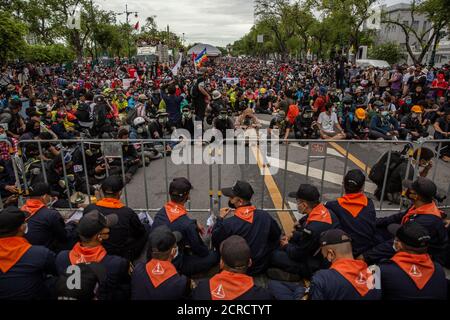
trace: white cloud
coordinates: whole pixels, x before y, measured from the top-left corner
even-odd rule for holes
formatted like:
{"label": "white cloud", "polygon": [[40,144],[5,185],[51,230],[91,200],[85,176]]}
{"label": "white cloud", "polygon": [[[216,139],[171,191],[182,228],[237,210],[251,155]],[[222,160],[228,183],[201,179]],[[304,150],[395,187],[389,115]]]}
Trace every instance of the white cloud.
{"label": "white cloud", "polygon": [[[129,11],[137,11],[140,17],[136,19],[133,14],[129,16],[130,24],[135,24],[138,19],[141,25],[144,23],[145,18],[152,15],[156,15],[156,21],[160,29],[165,28],[168,24],[171,30],[181,37],[184,32],[186,43],[202,42],[220,46],[224,46],[237,40],[249,31],[253,23],[253,0],[227,0],[223,1],[217,0],[128,0],[127,2]],[[125,2],[117,0],[94,0],[102,9],[120,12],[125,11]],[[126,19],[122,16],[120,22]]]}

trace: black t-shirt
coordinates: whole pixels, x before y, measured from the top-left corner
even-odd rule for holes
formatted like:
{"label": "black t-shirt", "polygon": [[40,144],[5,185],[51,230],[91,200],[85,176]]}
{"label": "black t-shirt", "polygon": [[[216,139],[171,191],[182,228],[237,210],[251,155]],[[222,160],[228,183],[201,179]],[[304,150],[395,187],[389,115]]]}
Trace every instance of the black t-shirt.
{"label": "black t-shirt", "polygon": [[437,121],[440,128],[443,132],[450,132],[450,122],[448,122],[443,118],[439,118]]}

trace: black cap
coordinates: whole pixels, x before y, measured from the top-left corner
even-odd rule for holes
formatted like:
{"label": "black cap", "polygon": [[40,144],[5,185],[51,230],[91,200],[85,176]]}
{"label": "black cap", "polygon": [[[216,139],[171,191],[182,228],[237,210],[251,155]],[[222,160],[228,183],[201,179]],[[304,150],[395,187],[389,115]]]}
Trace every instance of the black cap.
{"label": "black cap", "polygon": [[164,225],[158,227],[152,231],[149,238],[149,242],[150,248],[152,252],[165,252],[171,249],[177,243],[183,238],[180,232],[172,232],[169,227]]}
{"label": "black cap", "polygon": [[49,184],[43,182],[39,182],[29,188],[29,196],[34,197],[40,197],[46,195],[57,196],[60,194],[57,192],[53,191],[52,192]]}
{"label": "black cap", "polygon": [[297,192],[292,192],[288,194],[289,197],[303,200],[308,201],[315,202],[320,201],[320,194],[317,188],[314,186],[310,184],[301,184],[298,189]]}
{"label": "black cap", "polygon": [[321,247],[329,245],[341,244],[342,243],[351,242],[351,238],[343,231],[339,229],[331,229],[324,232],[320,235],[320,245]]}
{"label": "black cap", "polygon": [[29,215],[25,212],[16,207],[10,206],[12,207],[8,207],[0,212],[0,234],[8,234],[15,231],[24,223],[26,219]]}
{"label": "black cap", "polygon": [[365,181],[365,176],[363,172],[359,169],[354,169],[356,170],[352,170],[348,171],[344,178],[344,188],[348,191],[355,192],[359,191],[363,188]]}
{"label": "black cap", "polygon": [[103,182],[101,186],[102,191],[106,194],[116,194],[121,191],[124,187],[123,179],[119,176],[117,175],[114,175],[107,177]]}
{"label": "black cap", "polygon": [[437,193],[437,188],[434,182],[429,179],[423,177],[419,177],[418,179],[413,182],[414,181],[408,180],[404,180],[403,184],[405,188],[413,190],[415,192],[421,197],[426,200],[430,200],[430,201],[434,199]]}
{"label": "black cap", "polygon": [[241,198],[245,200],[250,200],[252,197],[254,193],[252,186],[247,182],[243,181],[237,181],[232,188],[224,188],[221,190],[223,194],[224,195],[228,197],[237,197]]}
{"label": "black cap", "polygon": [[114,225],[118,222],[118,216],[115,214],[110,214],[106,216],[96,210],[94,210],[84,215],[79,221],[77,229],[80,236],[87,238],[91,238],[105,228],[109,228]]}
{"label": "black cap", "polygon": [[169,194],[172,195],[176,196],[180,196],[180,197],[185,195],[192,189],[193,189],[192,185],[189,181],[189,180],[183,177],[179,177],[181,178],[176,178],[170,183],[169,190]]}
{"label": "black cap", "polygon": [[409,221],[402,225],[396,224],[392,224],[388,226],[388,231],[399,239],[403,243],[413,248],[424,248],[428,247],[429,242],[431,238],[427,229],[421,225],[413,221]]}
{"label": "black cap", "polygon": [[83,263],[75,265],[79,268],[80,274],[80,285],[79,289],[75,288],[69,288],[67,284],[72,283],[68,279],[73,276],[73,272],[70,272],[69,268],[73,268],[74,266],[70,266],[58,279],[56,286],[56,292],[58,300],[74,300],[87,301],[95,299],[95,290],[98,284],[106,280],[106,270],[104,266],[98,263]]}

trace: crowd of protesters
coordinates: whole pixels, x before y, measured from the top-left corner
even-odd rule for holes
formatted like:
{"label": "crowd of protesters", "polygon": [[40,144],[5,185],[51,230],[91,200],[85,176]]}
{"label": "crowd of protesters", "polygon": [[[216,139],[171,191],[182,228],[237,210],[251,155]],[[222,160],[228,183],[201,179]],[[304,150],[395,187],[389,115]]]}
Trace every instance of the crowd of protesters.
{"label": "crowd of protesters", "polygon": [[[210,247],[203,241],[204,227],[189,217],[185,207],[192,185],[184,178],[175,179],[170,185],[170,200],[156,215],[152,225],[141,222],[135,212],[121,202],[121,191],[141,167],[169,154],[178,141],[169,141],[175,129],[186,129],[194,135],[195,121],[201,121],[204,128],[213,127],[223,133],[228,129],[261,127],[258,114],[273,115],[268,131],[289,143],[289,139],[358,139],[423,141],[427,139],[447,139],[450,134],[449,67],[427,69],[420,66],[398,66],[394,68],[358,67],[341,59],[336,62],[268,62],[257,59],[224,58],[197,70],[187,61],[175,75],[168,66],[144,63],[74,64],[67,65],[19,64],[2,66],[0,78],[0,194],[5,208],[0,214],[0,298],[21,299],[190,299],[212,300],[235,299],[446,299],[448,285],[442,266],[449,264],[447,219],[435,205],[438,197],[435,184],[426,178],[432,156],[416,158],[426,172],[416,181],[399,186],[398,194],[405,188],[412,207],[390,218],[377,219],[373,202],[364,195],[364,173],[350,170],[343,182],[346,194],[335,201],[321,205],[317,188],[304,184],[292,196],[297,199],[299,212],[306,216],[296,224],[293,234],[282,234],[278,223],[266,212],[251,205],[253,189],[247,182],[239,181],[232,187],[221,191],[230,198],[229,207],[222,209],[213,227]],[[120,139],[121,159],[110,160],[97,139]],[[84,207],[82,220],[67,223],[56,209],[73,207]],[[67,288],[71,265],[79,266],[82,276],[81,289]],[[436,150],[443,161],[450,161],[450,142],[444,142]],[[262,273],[273,279],[264,288],[254,283]],[[86,194],[96,196],[94,203],[87,206]],[[18,197],[27,200],[18,210]],[[146,144],[129,141],[154,139]]]}

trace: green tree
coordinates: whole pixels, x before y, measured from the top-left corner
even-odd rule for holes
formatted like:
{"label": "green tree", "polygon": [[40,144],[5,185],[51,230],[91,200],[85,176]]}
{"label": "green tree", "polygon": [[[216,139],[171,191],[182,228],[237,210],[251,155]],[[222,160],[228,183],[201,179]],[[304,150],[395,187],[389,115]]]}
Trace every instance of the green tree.
{"label": "green tree", "polygon": [[402,60],[406,59],[406,55],[403,52],[399,45],[395,43],[386,43],[370,48],[368,54],[369,58],[374,59],[380,60],[384,60],[391,64],[395,64],[400,62]]}
{"label": "green tree", "polygon": [[0,11],[0,64],[13,59],[19,55],[26,46],[24,38],[26,34],[27,30],[26,26],[15,18],[8,12]]}

